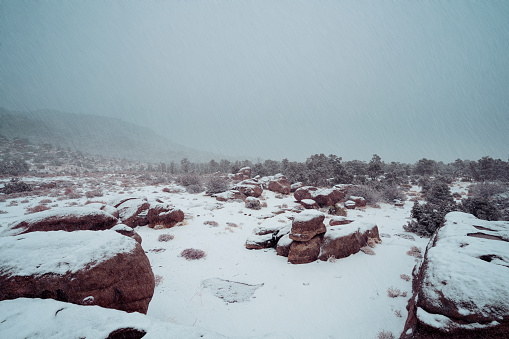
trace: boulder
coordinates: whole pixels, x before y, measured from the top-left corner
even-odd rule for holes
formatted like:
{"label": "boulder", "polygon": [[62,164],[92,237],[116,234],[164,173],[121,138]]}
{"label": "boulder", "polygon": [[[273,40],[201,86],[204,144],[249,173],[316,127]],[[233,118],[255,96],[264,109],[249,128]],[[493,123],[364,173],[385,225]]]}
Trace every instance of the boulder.
{"label": "boulder", "polygon": [[295,190],[294,195],[295,200],[299,201],[299,202],[304,199],[312,199],[314,195],[312,194],[317,191],[318,191],[318,188],[311,186],[303,186]]}
{"label": "boulder", "polygon": [[350,196],[350,201],[354,201],[355,203],[355,207],[364,207],[366,206],[366,202],[365,198],[357,196]]}
{"label": "boulder", "polygon": [[258,235],[254,234],[249,237],[246,242],[245,247],[248,249],[256,249],[273,248],[275,245],[275,238],[273,233],[268,233],[270,234]]}
{"label": "boulder", "polygon": [[152,228],[157,225],[161,225],[166,228],[174,227],[178,222],[182,222],[184,219],[184,214],[182,210],[173,207],[167,204],[163,203],[155,203],[150,206],[147,213],[148,225]]}
{"label": "boulder", "polygon": [[111,228],[111,230],[115,231],[120,234],[130,237],[137,241],[140,245],[142,243],[142,239],[140,235],[136,232],[135,233],[134,229],[124,224],[118,224]]}
{"label": "boulder", "polygon": [[329,222],[329,226],[334,226],[350,224],[354,221],[343,216],[334,216]]}
{"label": "boulder", "polygon": [[355,209],[356,205],[355,201],[351,200],[347,200],[344,204],[345,208],[350,209]]}
{"label": "boulder", "polygon": [[256,181],[254,180],[244,180],[235,185],[234,189],[238,191],[245,196],[251,196],[256,198],[260,197],[263,191],[262,185]]}
{"label": "boulder", "polygon": [[226,202],[226,201],[239,200],[245,200],[245,196],[242,194],[237,190],[231,190],[213,195],[215,197],[217,201]]}
{"label": "boulder", "polygon": [[150,263],[141,246],[133,239],[111,230],[104,231],[83,231],[67,232],[63,231],[43,232],[34,232],[21,235],[0,238],[0,247],[2,251],[0,258],[0,300],[14,299],[23,297],[36,298],[48,298],[78,304],[92,304],[124,311],[146,313],[154,291],[155,281]]}
{"label": "boulder", "polygon": [[343,199],[345,195],[344,189],[336,187],[330,188],[324,188],[320,189],[315,187],[309,186],[305,186],[298,189],[294,192],[294,198],[299,202],[305,199],[312,199],[321,207],[334,205]]}
{"label": "boulder", "polygon": [[301,205],[306,209],[317,209],[321,208],[319,206],[314,200],[310,199],[302,199],[300,202]]}
{"label": "boulder", "polygon": [[289,234],[285,234],[287,235],[282,236],[277,243],[276,249],[277,255],[285,257],[288,257],[291,244],[294,242],[291,238],[290,240]]}
{"label": "boulder", "polygon": [[86,207],[69,207],[38,212],[28,215],[9,225],[1,231],[2,235],[14,235],[39,231],[53,231],[62,230],[66,231],[89,230],[104,230],[113,227],[118,221],[114,216],[99,209],[85,206]]}
{"label": "boulder", "polygon": [[307,241],[292,241],[289,248],[288,255],[288,262],[295,264],[304,264],[309,263],[315,261],[318,257],[320,252],[320,248],[322,241],[323,235],[317,235],[311,239]]}
{"label": "boulder", "polygon": [[245,201],[245,206],[246,208],[256,210],[260,210],[261,208],[261,204],[259,199],[252,197],[247,197]]}
{"label": "boulder", "polygon": [[243,167],[245,168],[241,168],[232,178],[234,180],[242,181],[243,180],[251,179],[251,168],[249,167]]}
{"label": "boulder", "polygon": [[305,185],[301,182],[296,182],[298,183],[291,184],[290,188],[291,190],[291,192],[295,192],[298,189],[304,186]]}
{"label": "boulder", "polygon": [[326,233],[326,228],[323,222],[326,216],[321,212],[314,210],[306,210],[296,215],[292,223],[292,226],[290,236],[291,239],[297,241],[309,241],[318,234]]}
{"label": "boulder", "polygon": [[130,227],[134,227],[147,225],[149,222],[147,215],[150,204],[145,199],[130,199],[120,204],[117,208],[119,212],[119,217],[122,222],[123,223]]}
{"label": "boulder", "polygon": [[509,221],[487,221],[478,219],[468,213],[452,212],[446,215],[443,226],[437,230],[430,240],[424,255],[423,261],[414,268],[412,288],[413,294],[407,306],[408,316],[401,338],[508,338],[509,331]]}
{"label": "boulder", "polygon": [[360,251],[361,247],[368,245],[369,239],[373,239],[374,242],[379,243],[381,242],[378,231],[378,227],[373,224],[356,221],[346,225],[336,226],[329,227],[323,238],[323,242],[320,249],[319,259],[325,261],[327,260],[332,256],[337,259],[344,258],[356,253]]}
{"label": "boulder", "polygon": [[273,180],[269,181],[268,185],[268,189],[273,192],[280,193],[285,195],[290,194],[291,190],[291,185],[287,178],[285,176],[281,175],[276,175]]}

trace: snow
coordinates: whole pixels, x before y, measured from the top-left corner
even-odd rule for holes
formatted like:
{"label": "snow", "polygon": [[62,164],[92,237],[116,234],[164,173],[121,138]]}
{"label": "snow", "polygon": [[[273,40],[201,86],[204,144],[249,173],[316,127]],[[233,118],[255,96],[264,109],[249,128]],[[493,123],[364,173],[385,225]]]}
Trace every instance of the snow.
{"label": "snow", "polygon": [[498,321],[493,321],[489,323],[485,324],[473,323],[464,324],[456,322],[449,318],[443,315],[439,314],[432,314],[427,312],[423,309],[419,307],[417,310],[417,317],[424,323],[435,328],[444,330],[448,331],[460,328],[461,329],[478,329],[487,328],[499,325]]}
{"label": "snow", "polygon": [[4,273],[8,273],[20,276],[43,275],[48,273],[62,275],[79,271],[88,267],[94,267],[119,253],[127,253],[132,252],[137,244],[135,240],[110,230],[103,231],[82,231],[68,232],[64,231],[42,232],[33,232],[21,235],[0,238],[1,255],[0,260],[0,266]]}
{"label": "snow", "polygon": [[318,217],[324,216],[324,213],[317,210],[305,210],[295,216],[294,222],[308,222]]}
{"label": "snow", "polygon": [[263,286],[263,284],[253,285],[237,282],[230,281],[217,278],[211,278],[203,281],[202,284],[203,287],[209,289],[213,295],[223,300],[228,303],[243,302],[248,301],[254,294],[257,289]]}
{"label": "snow", "polygon": [[333,240],[349,235],[358,231],[362,233],[371,229],[377,225],[373,223],[368,223],[359,221],[355,221],[349,224],[333,226],[328,227],[325,234],[325,238]]}

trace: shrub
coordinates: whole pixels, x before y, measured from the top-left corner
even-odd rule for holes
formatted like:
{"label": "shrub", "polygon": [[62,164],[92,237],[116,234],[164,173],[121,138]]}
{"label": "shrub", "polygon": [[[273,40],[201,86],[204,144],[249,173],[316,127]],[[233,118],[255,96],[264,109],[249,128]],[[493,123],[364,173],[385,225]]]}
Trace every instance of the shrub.
{"label": "shrub", "polygon": [[20,181],[17,180],[17,179],[13,179],[9,182],[11,183],[6,183],[3,188],[0,189],[0,192],[6,194],[18,193],[23,192],[28,192],[33,190],[32,186],[24,182]]}
{"label": "shrub", "polygon": [[52,203],[52,200],[50,199],[42,199],[40,202],[40,204],[47,204]]}
{"label": "shrub", "polygon": [[330,206],[328,210],[328,214],[333,215],[346,217],[347,215],[347,211],[344,207],[343,209],[339,204],[337,204],[333,206]]}
{"label": "shrub", "polygon": [[170,234],[160,234],[158,238],[158,241],[163,242],[167,242],[174,239],[174,235]]}
{"label": "shrub", "polygon": [[159,275],[157,275],[153,276],[155,277],[155,286],[157,286],[161,284],[163,280],[163,277]]}
{"label": "shrub", "polygon": [[261,208],[261,205],[259,200],[255,198],[251,197],[248,197],[245,202],[245,207],[249,209],[258,210],[262,209]]}
{"label": "shrub", "polygon": [[186,187],[189,186],[194,185],[201,186],[202,180],[200,176],[194,173],[189,173],[191,174],[187,174],[180,176],[178,180],[181,185]]}
{"label": "shrub", "polygon": [[385,331],[383,331],[379,332],[377,336],[378,339],[395,339],[395,337],[392,333],[392,332],[383,330]]}
{"label": "shrub", "polygon": [[208,194],[215,194],[224,192],[228,190],[229,188],[229,183],[227,179],[223,177],[217,176],[213,176],[208,179],[206,183],[207,191]]}
{"label": "shrub", "polygon": [[486,198],[482,197],[470,197],[470,198],[462,200],[461,209],[463,211],[471,214],[480,219],[492,221],[500,220],[501,214],[496,205]]}
{"label": "shrub", "polygon": [[382,189],[381,193],[382,199],[386,202],[392,202],[395,200],[399,200],[403,201],[407,199],[404,193],[401,189],[394,185],[390,185],[392,186],[387,186]]}
{"label": "shrub", "polygon": [[498,194],[504,193],[507,189],[503,183],[492,183],[482,182],[484,183],[479,183],[474,185],[469,189],[469,193],[471,193],[474,197],[487,199],[492,197]]}
{"label": "shrub", "polygon": [[198,249],[188,248],[190,249],[186,249],[181,252],[181,256],[185,258],[187,260],[197,260],[205,257],[206,255],[207,254],[203,251]]}
{"label": "shrub", "polygon": [[88,191],[85,194],[86,197],[90,199],[96,197],[102,197],[103,195],[103,194],[102,190],[98,189],[94,189],[96,190]]}
{"label": "shrub", "polygon": [[186,187],[186,190],[188,193],[195,194],[199,193],[203,191],[203,188],[199,185],[198,185],[193,184]]}
{"label": "shrub", "polygon": [[29,214],[43,211],[51,209],[45,205],[37,205],[31,208],[27,208],[26,213],[27,214]]}
{"label": "shrub", "polygon": [[405,297],[407,296],[407,292],[405,291],[402,292],[397,288],[391,286],[387,291],[388,296],[392,298],[395,298],[399,296]]}
{"label": "shrub", "polygon": [[422,256],[420,248],[416,247],[417,246],[412,246],[410,250],[406,253],[407,255],[412,256],[418,258],[422,258]]}
{"label": "shrub", "polygon": [[358,186],[353,186],[350,188],[348,192],[350,196],[358,196],[363,197],[368,205],[372,205],[376,204],[381,201],[382,197],[380,192],[372,186],[370,185],[356,185]]}
{"label": "shrub", "polygon": [[400,278],[408,282],[409,280],[410,282],[411,278],[410,276],[405,274],[402,274],[401,273]]}
{"label": "shrub", "polygon": [[208,225],[213,227],[217,227],[220,225],[215,221],[206,221],[205,220],[204,225]]}

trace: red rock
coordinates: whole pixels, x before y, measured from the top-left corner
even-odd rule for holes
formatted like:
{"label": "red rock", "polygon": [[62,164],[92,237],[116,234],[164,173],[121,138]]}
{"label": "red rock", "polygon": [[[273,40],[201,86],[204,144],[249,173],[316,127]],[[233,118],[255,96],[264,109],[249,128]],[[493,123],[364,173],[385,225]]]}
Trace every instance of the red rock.
{"label": "red rock", "polygon": [[256,181],[254,180],[245,180],[240,182],[233,188],[238,191],[245,196],[251,196],[256,198],[260,197],[263,191],[262,185]]}
{"label": "red rock", "polygon": [[345,208],[350,209],[355,209],[356,205],[355,201],[349,200],[344,203]]}
{"label": "red rock", "polygon": [[22,235],[0,238],[0,248],[2,248],[2,256],[0,260],[0,300],[14,299],[23,297],[34,298],[48,298],[78,304],[94,304],[99,306],[131,312],[146,313],[154,291],[155,281],[150,263],[141,246],[134,240],[110,230],[105,231],[45,232],[35,232]]}
{"label": "red rock", "polygon": [[118,221],[114,216],[96,208],[86,207],[70,207],[50,210],[34,213],[26,216],[8,226],[2,233],[8,235],[12,235],[40,231],[53,231],[62,230],[66,231],[87,230],[101,230],[108,229],[114,226]]}
{"label": "red rock", "polygon": [[312,262],[318,259],[321,244],[323,235],[317,235],[311,239],[307,241],[293,241],[290,245],[288,256],[288,261],[293,264],[303,264]]}
{"label": "red rock", "polygon": [[298,214],[293,220],[292,225],[290,236],[291,239],[297,241],[308,241],[316,235],[326,232],[326,228],[323,222],[325,218],[324,214],[318,211],[314,210],[307,210]]}
{"label": "red rock", "polygon": [[275,176],[273,180],[269,181],[268,188],[271,191],[287,195],[288,194],[290,194],[291,190],[291,185],[287,178],[285,176],[279,175],[280,176]]}
{"label": "red rock", "polygon": [[149,227],[153,228],[153,227],[157,225],[161,225],[166,228],[169,228],[175,226],[175,224],[184,220],[184,213],[179,209],[177,209],[167,204],[161,203],[153,204],[149,209],[147,214],[147,218],[149,223]]}
{"label": "red rock", "polygon": [[287,235],[282,236],[277,243],[276,249],[277,255],[281,256],[288,257],[291,244],[293,243],[293,240],[289,238],[289,234],[285,234]]}
{"label": "red rock", "polygon": [[232,179],[235,180],[241,180],[239,181],[251,179],[251,168],[249,167],[245,167],[243,168],[242,168],[234,175]]}
{"label": "red rock", "polygon": [[431,238],[426,250],[422,263],[414,268],[412,286],[413,294],[407,306],[408,314],[404,329],[400,337],[404,339],[423,338],[464,338],[468,339],[479,338],[509,338],[509,221],[487,221],[478,219],[471,215],[459,212],[452,212],[446,215],[444,224]]}
{"label": "red rock", "polygon": [[312,192],[316,192],[318,189],[318,188],[310,186],[305,186],[298,188],[294,193],[294,198],[299,202],[304,199],[312,199],[313,197]]}
{"label": "red rock", "polygon": [[365,198],[356,196],[350,196],[350,200],[355,202],[355,206],[358,207],[364,207],[366,206],[366,202]]}
{"label": "red rock", "polygon": [[339,216],[335,216],[337,217],[333,217],[329,222],[329,226],[334,226],[350,224],[354,221],[346,218],[347,217]]}
{"label": "red rock", "polygon": [[306,209],[317,209],[317,211],[320,207],[319,206],[314,200],[310,199],[302,199],[300,202],[301,205]]}
{"label": "red rock", "polygon": [[214,196],[218,202],[219,201],[224,202],[234,200],[245,200],[246,197],[237,190],[230,190],[228,191],[216,194],[214,194]]}
{"label": "red rock", "polygon": [[377,243],[381,242],[378,232],[378,227],[373,224],[369,224],[358,222],[354,222],[347,225],[329,227],[323,238],[319,258],[321,260],[326,261],[332,256],[337,259],[344,258],[356,253],[360,251],[361,247],[368,245],[368,241],[371,237]]}
{"label": "red rock", "polygon": [[296,182],[298,183],[291,184],[291,192],[295,192],[298,189],[305,186],[304,185],[302,182]]}
{"label": "red rock", "polygon": [[148,224],[149,222],[147,215],[150,204],[146,200],[140,199],[131,199],[124,202],[117,207],[119,213],[119,217],[122,222],[123,223],[130,227],[143,226]]}
{"label": "red rock", "polygon": [[299,202],[305,199],[311,199],[317,202],[319,206],[323,207],[326,206],[332,206],[336,204],[344,198],[345,194],[344,190],[337,187],[319,189],[315,187],[309,186],[305,186],[298,189],[294,192],[294,198]]}
{"label": "red rock", "polygon": [[251,235],[247,240],[245,246],[248,249],[257,249],[272,248],[276,245],[275,244],[274,234],[267,234],[263,235]]}
{"label": "red rock", "polygon": [[142,239],[141,236],[130,227],[126,225],[122,224],[118,224],[111,229],[122,235],[130,237],[137,241],[140,245],[142,243]]}

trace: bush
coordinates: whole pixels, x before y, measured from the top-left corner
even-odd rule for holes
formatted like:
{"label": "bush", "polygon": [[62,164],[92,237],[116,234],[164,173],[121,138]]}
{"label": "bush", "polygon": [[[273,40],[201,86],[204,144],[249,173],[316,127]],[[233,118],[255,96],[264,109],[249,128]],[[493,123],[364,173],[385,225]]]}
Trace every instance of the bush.
{"label": "bush", "polygon": [[467,199],[462,199],[461,210],[467,213],[471,214],[480,219],[492,221],[500,220],[501,214],[496,205],[486,198],[482,197],[472,197]]}
{"label": "bush", "polygon": [[422,205],[415,201],[411,211],[411,216],[416,219],[409,222],[403,227],[405,231],[415,233],[421,236],[429,237],[439,228],[443,221],[446,214],[453,210],[453,205],[449,204],[436,205],[431,203],[427,203]]}
{"label": "bush", "polygon": [[215,194],[224,192],[228,190],[229,188],[229,184],[228,180],[223,177],[218,176],[214,176],[210,178],[209,178],[206,184],[208,194]]}
{"label": "bush", "polygon": [[335,204],[334,206],[330,206],[328,210],[328,214],[338,216],[342,216],[346,217],[347,215],[347,211],[346,209],[341,207],[339,204]]}
{"label": "bush", "polygon": [[181,256],[185,258],[187,260],[197,260],[205,257],[206,255],[207,254],[203,251],[198,249],[188,248],[190,249],[186,249],[181,252]]}
{"label": "bush", "polygon": [[170,234],[160,234],[158,238],[158,241],[163,242],[167,242],[174,239],[174,235]]}
{"label": "bush", "polygon": [[201,186],[202,182],[201,177],[198,175],[194,173],[190,173],[192,174],[188,174],[180,176],[178,180],[181,185],[185,187],[191,186],[192,185]]}
{"label": "bush", "polygon": [[195,194],[199,193],[203,191],[203,189],[200,185],[196,185],[194,184],[186,187],[186,190],[188,193]]}
{"label": "bush", "polygon": [[96,197],[101,197],[103,196],[103,192],[99,189],[94,189],[96,190],[88,191],[85,194],[86,197],[90,199]]}
{"label": "bush", "polygon": [[386,202],[391,202],[391,203],[395,200],[399,200],[403,201],[406,200],[406,197],[402,190],[396,186],[392,185],[390,186],[386,186],[386,187],[382,189],[381,193],[382,199]]}
{"label": "bush", "polygon": [[377,338],[380,339],[395,339],[395,337],[392,332],[388,331],[382,331],[378,333]]}
{"label": "bush", "polygon": [[18,193],[23,192],[28,192],[33,190],[32,186],[24,182],[16,180],[17,179],[13,179],[9,182],[11,183],[6,183],[3,188],[0,189],[0,192],[6,194]]}
{"label": "bush", "polygon": [[488,199],[498,194],[504,193],[507,189],[503,183],[488,183],[482,182],[484,183],[479,183],[474,185],[469,189],[469,193],[470,193],[475,197]]}
{"label": "bush", "polygon": [[382,200],[382,196],[380,192],[372,186],[370,185],[358,185],[356,186],[352,186],[349,190],[348,192],[350,196],[358,196],[363,197],[368,205],[372,205],[376,204]]}

